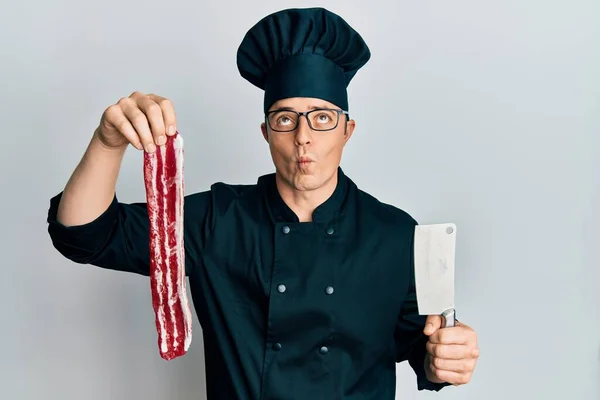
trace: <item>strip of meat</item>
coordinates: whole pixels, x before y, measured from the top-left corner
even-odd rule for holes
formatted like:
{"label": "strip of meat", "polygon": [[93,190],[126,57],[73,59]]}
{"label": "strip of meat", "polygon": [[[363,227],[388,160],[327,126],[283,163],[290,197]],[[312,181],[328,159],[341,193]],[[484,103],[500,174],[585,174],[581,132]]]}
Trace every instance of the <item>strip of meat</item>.
{"label": "strip of meat", "polygon": [[158,147],[154,153],[144,153],[144,175],[149,222],[150,272],[150,280],[160,356],[167,361],[186,354],[192,338],[192,317],[186,290],[185,259],[183,221],[184,188],[183,169],[183,139],[178,132],[168,138],[166,144]]}

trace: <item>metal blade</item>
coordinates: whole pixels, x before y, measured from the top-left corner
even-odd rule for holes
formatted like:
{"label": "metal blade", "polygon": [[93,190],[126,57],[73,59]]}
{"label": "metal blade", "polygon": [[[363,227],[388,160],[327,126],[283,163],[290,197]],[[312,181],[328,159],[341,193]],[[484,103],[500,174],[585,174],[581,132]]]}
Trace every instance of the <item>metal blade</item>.
{"label": "metal blade", "polygon": [[445,223],[446,224],[419,225],[415,226],[414,247],[414,264],[418,310],[420,315],[445,315],[445,313],[454,311],[454,276],[455,262],[456,228],[455,224]]}

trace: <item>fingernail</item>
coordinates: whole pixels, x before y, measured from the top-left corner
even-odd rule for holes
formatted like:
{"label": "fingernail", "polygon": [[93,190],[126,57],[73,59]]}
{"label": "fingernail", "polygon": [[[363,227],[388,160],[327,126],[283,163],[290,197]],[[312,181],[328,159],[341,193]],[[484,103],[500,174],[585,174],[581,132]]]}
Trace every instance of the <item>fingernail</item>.
{"label": "fingernail", "polygon": [[166,137],[164,136],[159,136],[157,139],[157,143],[158,145],[162,145],[165,144],[166,140]]}
{"label": "fingernail", "polygon": [[169,126],[168,130],[168,134],[172,136],[173,135],[174,135],[176,131],[175,126],[171,125],[172,126]]}
{"label": "fingernail", "polygon": [[155,151],[156,147],[154,144],[151,143],[146,146],[146,151],[150,153],[151,153]]}
{"label": "fingernail", "polygon": [[429,322],[426,326],[426,331],[429,332],[432,330],[433,330],[433,325],[430,323]]}

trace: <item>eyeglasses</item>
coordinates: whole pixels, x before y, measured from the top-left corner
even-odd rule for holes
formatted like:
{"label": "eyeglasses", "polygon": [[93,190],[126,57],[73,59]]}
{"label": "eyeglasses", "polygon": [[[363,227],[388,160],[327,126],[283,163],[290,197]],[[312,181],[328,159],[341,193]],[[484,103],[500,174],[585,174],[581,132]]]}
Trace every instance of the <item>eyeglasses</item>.
{"label": "eyeglasses", "polygon": [[350,115],[347,111],[336,109],[319,108],[306,112],[299,112],[291,110],[275,110],[271,111],[266,114],[266,120],[269,126],[273,131],[280,132],[290,132],[295,130],[298,126],[301,116],[305,116],[310,128],[316,131],[329,131],[335,129],[339,123],[339,118],[341,114]]}

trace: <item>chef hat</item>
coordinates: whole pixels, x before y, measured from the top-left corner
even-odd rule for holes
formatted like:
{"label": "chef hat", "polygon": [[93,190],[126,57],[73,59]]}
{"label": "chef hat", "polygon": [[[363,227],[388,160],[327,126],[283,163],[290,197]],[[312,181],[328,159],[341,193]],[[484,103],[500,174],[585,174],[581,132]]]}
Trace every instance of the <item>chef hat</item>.
{"label": "chef hat", "polygon": [[370,58],[370,51],[361,36],[339,16],[323,8],[295,8],[280,11],[266,16],[253,26],[245,35],[238,49],[237,56],[237,65],[241,76],[257,87],[264,90],[264,107],[265,113],[273,103],[281,99],[293,97],[308,97],[319,98],[330,102],[348,111],[347,86],[356,73]]}

